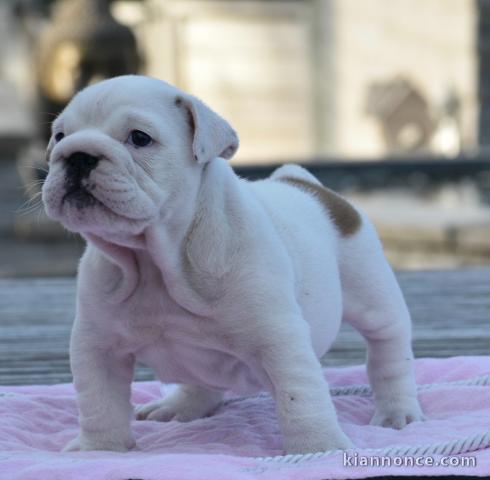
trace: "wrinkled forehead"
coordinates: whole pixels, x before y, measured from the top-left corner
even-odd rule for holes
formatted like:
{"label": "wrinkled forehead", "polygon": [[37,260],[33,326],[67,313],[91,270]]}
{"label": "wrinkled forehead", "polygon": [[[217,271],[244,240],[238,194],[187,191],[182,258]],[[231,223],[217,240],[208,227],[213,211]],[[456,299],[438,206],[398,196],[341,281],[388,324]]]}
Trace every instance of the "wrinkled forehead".
{"label": "wrinkled forehead", "polygon": [[162,82],[153,79],[137,77],[121,77],[114,79],[107,80],[86,88],[77,94],[53,124],[53,130],[59,127],[75,129],[85,126],[98,126],[106,122],[115,115],[131,120],[132,116],[147,118],[149,122],[156,114],[160,118],[170,113],[171,107],[175,105],[175,99],[181,93],[178,89]]}

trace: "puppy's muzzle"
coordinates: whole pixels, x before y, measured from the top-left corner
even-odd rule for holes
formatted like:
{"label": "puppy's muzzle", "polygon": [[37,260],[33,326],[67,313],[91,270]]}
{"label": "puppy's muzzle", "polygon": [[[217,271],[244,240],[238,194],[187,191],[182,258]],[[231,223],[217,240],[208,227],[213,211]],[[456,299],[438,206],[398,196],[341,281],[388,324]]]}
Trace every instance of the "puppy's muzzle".
{"label": "puppy's muzzle", "polygon": [[83,184],[82,180],[87,179],[91,171],[96,168],[99,162],[99,158],[91,155],[85,152],[75,152],[65,159],[65,194],[63,199],[75,204],[76,207],[80,209],[93,204],[95,200],[93,196],[88,192],[86,185]]}

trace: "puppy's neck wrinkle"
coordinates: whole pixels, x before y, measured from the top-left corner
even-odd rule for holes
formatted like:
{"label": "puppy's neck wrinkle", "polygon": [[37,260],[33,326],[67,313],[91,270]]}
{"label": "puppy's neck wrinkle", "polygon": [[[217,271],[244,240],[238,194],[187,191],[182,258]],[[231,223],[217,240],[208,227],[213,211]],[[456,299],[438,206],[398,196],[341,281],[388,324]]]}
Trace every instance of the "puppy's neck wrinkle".
{"label": "puppy's neck wrinkle", "polygon": [[146,236],[149,253],[161,272],[163,281],[170,296],[185,310],[201,316],[214,316],[216,302],[226,294],[228,273],[235,268],[239,240],[243,229],[241,219],[244,207],[237,178],[225,160],[217,158],[206,164],[193,202],[188,201],[185,213],[181,211],[177,223],[165,222],[147,229]]}
{"label": "puppy's neck wrinkle", "polygon": [[109,242],[97,236],[90,234],[85,234],[86,239],[100,251],[105,257],[119,268],[122,273],[116,282],[106,293],[111,303],[118,304],[122,303],[129,299],[136,289],[139,282],[139,268],[134,251],[127,247],[120,246]]}
{"label": "puppy's neck wrinkle", "polygon": [[227,275],[233,268],[240,243],[236,238],[240,236],[241,216],[240,191],[236,177],[227,163],[221,159],[215,159],[206,166],[198,195],[196,212],[183,241],[181,254],[182,270],[189,287],[203,299],[212,303],[218,301],[226,289],[226,281]]}

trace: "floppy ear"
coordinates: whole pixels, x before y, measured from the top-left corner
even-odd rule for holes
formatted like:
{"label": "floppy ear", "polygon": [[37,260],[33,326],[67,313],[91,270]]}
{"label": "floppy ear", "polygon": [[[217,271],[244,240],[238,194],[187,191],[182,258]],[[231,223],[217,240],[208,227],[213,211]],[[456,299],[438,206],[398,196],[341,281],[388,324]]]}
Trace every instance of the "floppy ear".
{"label": "floppy ear", "polygon": [[197,98],[190,95],[181,95],[176,98],[175,102],[177,106],[183,106],[187,109],[193,134],[193,149],[194,157],[198,163],[202,164],[208,162],[217,157],[221,157],[225,159],[229,159],[234,155],[238,148],[239,142],[238,136],[230,124]]}

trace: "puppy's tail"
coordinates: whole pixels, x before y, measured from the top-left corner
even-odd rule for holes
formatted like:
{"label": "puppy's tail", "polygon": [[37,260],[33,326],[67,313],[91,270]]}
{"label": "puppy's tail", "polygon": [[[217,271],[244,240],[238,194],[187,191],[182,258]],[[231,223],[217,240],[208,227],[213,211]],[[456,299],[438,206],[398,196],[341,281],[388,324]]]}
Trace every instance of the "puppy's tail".
{"label": "puppy's tail", "polygon": [[321,182],[312,174],[302,167],[296,164],[288,164],[282,166],[277,169],[271,174],[270,179],[274,180],[278,180],[286,178],[293,178],[303,180],[317,185],[322,186]]}

